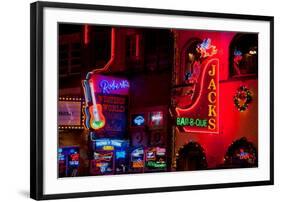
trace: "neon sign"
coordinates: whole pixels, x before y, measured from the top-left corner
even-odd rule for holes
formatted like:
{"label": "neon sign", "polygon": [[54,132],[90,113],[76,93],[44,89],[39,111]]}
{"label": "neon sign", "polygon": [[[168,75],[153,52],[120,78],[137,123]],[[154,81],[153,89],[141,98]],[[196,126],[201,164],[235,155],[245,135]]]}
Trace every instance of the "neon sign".
{"label": "neon sign", "polygon": [[113,152],[104,152],[98,153],[100,152],[94,152],[94,160],[91,161],[91,171],[89,171],[93,174],[102,174],[111,173],[113,169]]}
{"label": "neon sign", "polygon": [[207,39],[204,39],[202,43],[197,46],[197,52],[199,52],[200,53],[202,58],[204,58],[212,56],[216,54],[217,52],[216,46],[212,45],[211,44],[211,39],[209,38],[205,38]]}
{"label": "neon sign", "polygon": [[129,91],[130,85],[129,81],[125,78],[120,77],[108,76],[103,75],[99,74],[89,74],[87,79],[86,79],[94,88],[95,93],[106,94],[106,95],[110,94],[115,95],[128,95]]}
{"label": "neon sign", "polygon": [[153,127],[159,127],[163,126],[164,121],[163,116],[163,112],[161,111],[157,112],[151,112],[150,115],[150,126]]}
{"label": "neon sign", "polygon": [[144,117],[139,115],[140,116],[136,116],[134,119],[134,123],[139,126],[143,125],[145,121]]}
{"label": "neon sign", "polygon": [[144,153],[144,150],[142,148],[138,148],[134,150],[133,150],[131,154],[133,158],[134,157],[142,157]]}
{"label": "neon sign", "polygon": [[79,147],[77,146],[70,146],[66,147],[62,147],[58,149],[58,154],[59,172],[59,177],[65,177],[74,175],[73,170],[78,168],[80,163],[79,162],[80,156],[79,151]]}
{"label": "neon sign", "polygon": [[152,118],[151,116],[152,121],[158,121],[162,120],[163,116],[161,113],[156,113],[158,114],[152,115]]}
{"label": "neon sign", "polygon": [[202,119],[204,120],[198,119],[189,118],[181,117],[177,117],[177,125],[180,126],[193,126],[204,127],[208,127],[207,121],[209,120],[206,119]]}
{"label": "neon sign", "polygon": [[202,63],[203,70],[198,82],[194,88],[196,96],[192,104],[185,108],[176,107],[177,118],[176,119],[176,125],[181,131],[188,132],[211,133],[219,133],[218,120],[218,112],[219,101],[218,97],[219,91],[219,61],[216,57],[212,59],[209,59]]}
{"label": "neon sign", "polygon": [[97,134],[101,134],[105,130],[107,133],[107,137],[112,137],[113,135],[117,137],[123,136],[126,127],[126,123],[125,123],[127,96],[129,92],[129,81],[123,78],[109,76],[99,75],[101,74],[88,73],[87,78],[81,82],[84,90],[85,98],[85,106],[83,110],[85,118],[83,120],[85,128],[97,131]]}
{"label": "neon sign", "polygon": [[143,168],[144,166],[144,152],[143,148],[138,148],[134,149],[131,153],[131,156],[132,168]]}
{"label": "neon sign", "polygon": [[146,152],[146,167],[150,169],[163,169],[167,167],[166,160],[165,162],[166,156],[165,158],[166,153],[166,149],[165,148],[155,147],[151,147],[153,148],[149,148]]}
{"label": "neon sign", "polygon": [[115,80],[101,80],[99,84],[99,86],[101,89],[102,93],[109,94],[113,91],[121,89],[129,88],[130,86],[129,87],[129,82],[126,80],[117,81]]}
{"label": "neon sign", "polygon": [[113,139],[108,139],[104,138],[102,139],[98,139],[94,141],[94,142],[96,149],[109,150],[119,149],[128,147],[129,142],[125,140]]}
{"label": "neon sign", "polygon": [[147,164],[148,167],[159,168],[166,168],[166,163],[164,162],[158,162],[152,161],[148,161]]}
{"label": "neon sign", "polygon": [[116,159],[125,158],[126,156],[126,152],[124,151],[116,151]]}

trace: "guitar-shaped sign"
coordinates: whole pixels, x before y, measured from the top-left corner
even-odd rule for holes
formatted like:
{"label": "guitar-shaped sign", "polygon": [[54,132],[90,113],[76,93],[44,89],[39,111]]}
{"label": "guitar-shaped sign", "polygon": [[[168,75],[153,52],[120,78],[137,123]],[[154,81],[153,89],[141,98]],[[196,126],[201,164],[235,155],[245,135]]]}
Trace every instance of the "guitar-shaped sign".
{"label": "guitar-shaped sign", "polygon": [[90,89],[92,100],[92,104],[93,105],[89,106],[90,118],[90,126],[95,130],[97,130],[103,128],[105,125],[105,118],[102,112],[102,106],[101,104],[97,104],[96,101],[95,93],[94,88],[94,82],[90,82]]}

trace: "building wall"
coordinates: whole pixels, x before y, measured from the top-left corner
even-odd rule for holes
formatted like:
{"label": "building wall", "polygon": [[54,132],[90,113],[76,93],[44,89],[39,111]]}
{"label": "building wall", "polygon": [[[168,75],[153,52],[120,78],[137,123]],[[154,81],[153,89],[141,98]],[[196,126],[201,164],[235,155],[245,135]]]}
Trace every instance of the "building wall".
{"label": "building wall", "polygon": [[[236,33],[230,32],[215,32],[189,31],[191,32],[176,31],[177,36],[176,43],[179,53],[178,61],[175,62],[177,70],[181,66],[180,61],[182,53],[188,41],[194,37],[202,39],[209,38],[212,40],[212,44],[216,46],[218,50],[217,56],[219,59],[219,113],[219,134],[193,133],[184,133],[177,130],[175,132],[175,143],[173,161],[175,161],[177,152],[190,141],[198,142],[203,147],[205,151],[208,164],[208,168],[213,168],[223,163],[224,156],[228,148],[232,142],[241,138],[242,137],[246,137],[258,150],[258,83],[257,79],[233,79],[229,78],[229,45]],[[237,90],[241,85],[245,85],[252,92],[253,98],[252,102],[247,110],[240,113],[234,104],[233,98]]]}

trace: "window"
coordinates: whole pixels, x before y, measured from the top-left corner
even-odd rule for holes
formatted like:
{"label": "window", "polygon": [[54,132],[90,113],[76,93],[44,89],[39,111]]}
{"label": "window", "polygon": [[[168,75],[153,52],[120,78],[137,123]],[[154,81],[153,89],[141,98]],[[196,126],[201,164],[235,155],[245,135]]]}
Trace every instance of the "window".
{"label": "window", "polygon": [[74,74],[80,71],[81,65],[81,52],[82,48],[81,43],[81,38],[79,33],[76,33],[72,34],[60,35],[59,56],[60,75],[65,75]]}
{"label": "window", "polygon": [[199,73],[198,71],[200,64],[200,54],[197,50],[198,45],[203,41],[200,39],[191,39],[187,44],[184,49],[182,55],[183,60],[181,71],[181,77],[180,81],[182,85],[189,83],[190,79],[192,76],[193,74],[194,78]]}
{"label": "window", "polygon": [[257,77],[258,69],[258,34],[237,34],[233,39],[230,45],[229,62],[230,71],[229,69],[230,77],[234,78],[237,77],[242,77],[253,76]]}
{"label": "window", "polygon": [[131,59],[135,59],[139,57],[139,49],[138,51],[139,45],[139,40],[140,36],[135,34],[127,36],[126,41],[126,56]]}

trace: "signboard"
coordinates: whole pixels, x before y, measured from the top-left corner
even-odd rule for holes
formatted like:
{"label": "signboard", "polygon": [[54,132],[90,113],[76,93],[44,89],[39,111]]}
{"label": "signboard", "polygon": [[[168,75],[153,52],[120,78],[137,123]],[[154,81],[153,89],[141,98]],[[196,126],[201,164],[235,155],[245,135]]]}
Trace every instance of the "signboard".
{"label": "signboard", "polygon": [[97,103],[101,104],[102,106],[102,111],[106,121],[104,128],[96,136],[100,137],[123,138],[126,131],[127,125],[127,112],[128,98],[127,96],[109,95],[97,94]]}
{"label": "signboard", "polygon": [[115,172],[118,173],[126,173],[128,170],[128,164],[127,151],[125,150],[118,150],[120,151],[115,151]]}
{"label": "signboard", "polygon": [[177,103],[177,107],[175,109],[177,117],[176,118],[176,126],[181,130],[185,132],[208,133],[219,133],[219,124],[218,120],[219,112],[219,65],[219,60],[215,58],[207,60],[205,63],[202,63],[200,75],[196,83],[188,84],[192,90],[187,95],[184,99],[178,99],[181,100]]}
{"label": "signboard", "polygon": [[141,114],[132,114],[131,117],[131,127],[136,127],[145,126],[146,122],[146,117],[144,113],[139,113]]}
{"label": "signboard", "polygon": [[81,124],[81,102],[69,101],[59,101],[58,106],[58,125],[61,126],[80,126]]}
{"label": "signboard", "polygon": [[158,129],[163,127],[164,123],[164,113],[161,111],[153,111],[155,112],[151,112],[149,115],[149,127],[152,129]]}
{"label": "signboard", "polygon": [[128,80],[124,78],[115,77],[111,76],[107,76],[98,74],[93,74],[89,80],[89,81],[94,87],[95,93],[105,94],[110,95],[128,95],[130,85]]}
{"label": "signboard", "polygon": [[92,74],[89,79],[81,81],[84,89],[86,105],[84,112],[85,116],[85,127],[96,133],[96,138],[122,138],[126,132],[127,124],[127,109],[128,101],[129,85],[129,81],[125,79],[117,77],[107,76],[96,74]]}
{"label": "signboard", "polygon": [[104,150],[108,151],[113,150],[124,150],[129,146],[129,142],[126,140],[113,139],[109,139],[101,138],[103,139],[98,139],[94,141],[95,150]]}
{"label": "signboard", "polygon": [[103,151],[105,152],[94,152],[94,158],[95,159],[91,160],[90,168],[90,172],[92,175],[105,174],[112,174],[113,172],[113,152],[109,152]]}
{"label": "signboard", "polygon": [[137,148],[135,148],[131,153],[130,164],[131,162],[131,168],[134,170],[142,170],[143,167],[144,169],[144,149],[141,147]]}
{"label": "signboard", "polygon": [[146,167],[149,169],[165,169],[167,167],[166,160],[166,150],[165,148],[155,147],[151,147],[146,150]]}
{"label": "signboard", "polygon": [[79,147],[77,146],[71,146],[67,147],[62,147],[58,149],[59,173],[59,177],[63,177],[76,176],[78,171],[80,154],[79,153]]}

